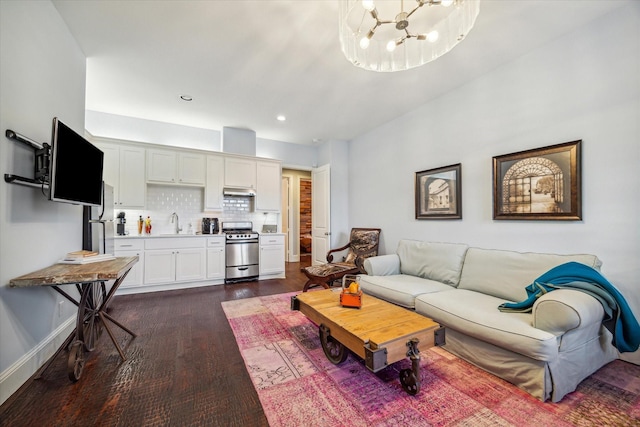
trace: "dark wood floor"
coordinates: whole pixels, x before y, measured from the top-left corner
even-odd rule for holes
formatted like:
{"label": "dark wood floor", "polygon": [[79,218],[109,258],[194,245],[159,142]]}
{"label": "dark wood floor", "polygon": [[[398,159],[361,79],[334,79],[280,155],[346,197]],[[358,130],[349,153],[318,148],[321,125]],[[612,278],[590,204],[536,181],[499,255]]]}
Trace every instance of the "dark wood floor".
{"label": "dark wood floor", "polygon": [[95,349],[89,356],[79,382],[71,383],[67,375],[67,353],[62,351],[40,379],[29,381],[0,407],[0,426],[265,426],[267,422],[221,306],[222,301],[233,300],[301,290],[306,279],[299,269],[309,263],[287,263],[286,279],[203,287],[191,289],[114,297],[109,313],[139,335],[133,340],[125,333],[116,329],[116,337],[124,347],[127,360],[122,363],[106,332],[101,336]]}

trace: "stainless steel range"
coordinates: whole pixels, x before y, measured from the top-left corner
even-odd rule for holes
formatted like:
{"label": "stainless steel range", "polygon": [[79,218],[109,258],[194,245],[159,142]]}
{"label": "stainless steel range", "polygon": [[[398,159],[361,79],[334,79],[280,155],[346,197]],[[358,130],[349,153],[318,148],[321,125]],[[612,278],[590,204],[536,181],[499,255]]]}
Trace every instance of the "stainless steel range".
{"label": "stainless steel range", "polygon": [[225,283],[234,283],[244,281],[256,280],[259,275],[259,234],[253,231],[253,223],[249,221],[247,222],[222,222],[222,233],[225,234],[226,244],[225,248],[226,252],[226,266]]}

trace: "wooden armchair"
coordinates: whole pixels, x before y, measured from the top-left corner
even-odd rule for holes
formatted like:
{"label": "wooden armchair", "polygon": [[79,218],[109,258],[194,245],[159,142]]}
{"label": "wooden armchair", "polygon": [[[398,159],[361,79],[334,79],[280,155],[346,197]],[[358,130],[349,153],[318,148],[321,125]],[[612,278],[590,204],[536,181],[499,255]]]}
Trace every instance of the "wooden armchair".
{"label": "wooden armchair", "polygon": [[[340,248],[332,249],[327,253],[327,264],[313,265],[302,269],[302,271],[308,279],[303,288],[303,292],[306,292],[310,287],[318,285],[328,289],[334,281],[339,280],[346,274],[364,274],[366,273],[363,267],[364,260],[369,257],[377,255],[379,244],[379,238],[381,230],[378,228],[352,228],[350,235],[350,239],[348,243]],[[347,254],[341,262],[333,262],[333,253],[342,251],[348,250]]]}

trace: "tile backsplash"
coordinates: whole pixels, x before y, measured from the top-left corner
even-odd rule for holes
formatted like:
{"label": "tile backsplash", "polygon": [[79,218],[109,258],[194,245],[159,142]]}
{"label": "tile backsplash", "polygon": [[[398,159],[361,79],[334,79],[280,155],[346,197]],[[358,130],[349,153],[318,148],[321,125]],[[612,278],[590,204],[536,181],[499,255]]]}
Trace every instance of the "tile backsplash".
{"label": "tile backsplash", "polygon": [[161,185],[147,185],[146,209],[142,210],[128,209],[115,209],[114,218],[121,212],[125,212],[126,220],[126,230],[129,235],[137,235],[137,222],[140,216],[144,219],[150,216],[152,223],[152,234],[172,233],[176,225],[170,222],[172,213],[175,212],[179,218],[179,224],[183,232],[187,232],[191,223],[191,230],[195,232],[201,232],[203,217],[211,217],[218,218],[220,222],[229,221],[253,221],[254,230],[261,231],[263,224],[276,224],[279,219],[278,214],[274,213],[267,214],[259,212],[254,212],[254,199],[250,197],[224,197],[223,211],[204,211],[204,188],[196,187]]}

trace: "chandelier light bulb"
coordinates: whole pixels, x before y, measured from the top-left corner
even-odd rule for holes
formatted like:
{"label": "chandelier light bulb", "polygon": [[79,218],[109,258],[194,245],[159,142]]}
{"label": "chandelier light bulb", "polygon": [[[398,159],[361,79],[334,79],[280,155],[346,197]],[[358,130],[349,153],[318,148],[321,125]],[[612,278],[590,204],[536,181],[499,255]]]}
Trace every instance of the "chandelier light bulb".
{"label": "chandelier light bulb", "polygon": [[373,0],[362,0],[362,5],[364,9],[370,12],[374,10],[375,9],[375,5]]}
{"label": "chandelier light bulb", "polygon": [[434,30],[434,31],[429,32],[426,37],[429,42],[433,43],[437,41],[439,37],[439,35],[438,31]]}
{"label": "chandelier light bulb", "polygon": [[395,50],[397,44],[396,43],[394,40],[390,40],[387,44],[386,47],[387,51],[392,52]]}
{"label": "chandelier light bulb", "polygon": [[441,3],[441,4],[443,7],[447,7],[451,6],[454,2],[453,0],[442,0]]}
{"label": "chandelier light bulb", "polygon": [[359,45],[361,49],[367,49],[369,46],[370,42],[369,38],[365,37],[362,37],[359,42]]}

